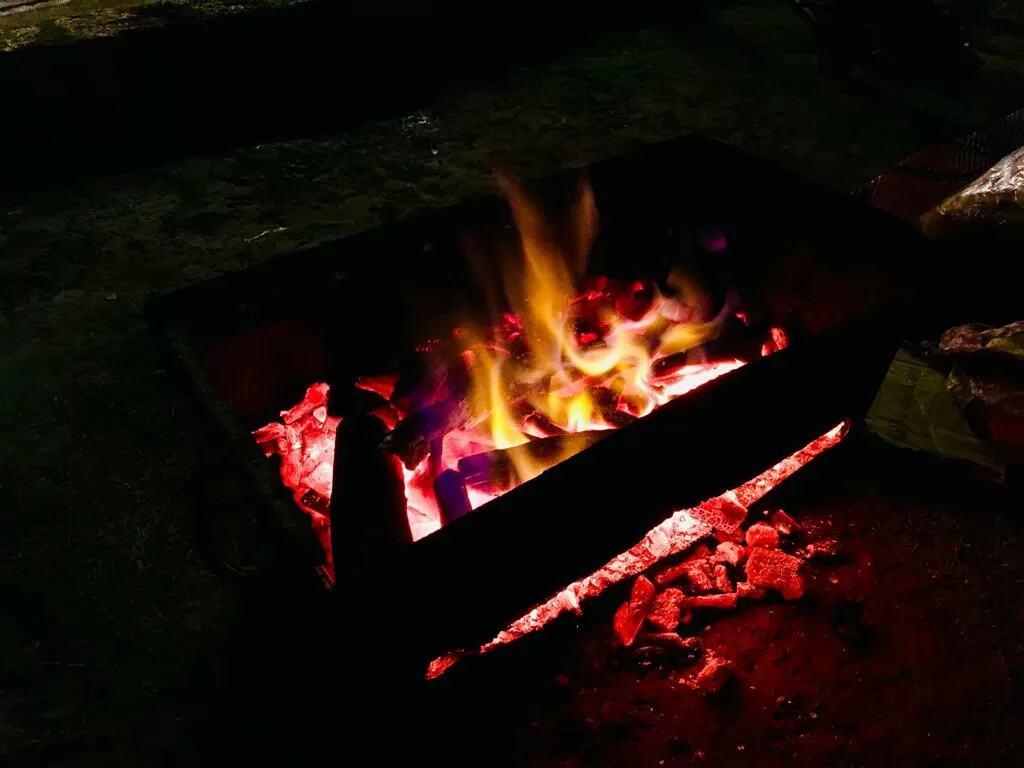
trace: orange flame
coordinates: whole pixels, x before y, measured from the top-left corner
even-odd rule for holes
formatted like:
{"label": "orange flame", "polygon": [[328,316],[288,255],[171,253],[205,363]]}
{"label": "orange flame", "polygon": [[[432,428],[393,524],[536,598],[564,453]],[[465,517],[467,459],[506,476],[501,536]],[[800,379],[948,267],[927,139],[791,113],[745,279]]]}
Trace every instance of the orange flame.
{"label": "orange flame", "polygon": [[[535,436],[527,433],[518,412],[527,406],[561,431],[570,433],[613,428],[616,410],[637,417],[742,363],[736,360],[704,365],[676,365],[657,377],[653,368],[658,361],[696,349],[719,333],[728,316],[729,306],[708,319],[709,302],[696,283],[681,272],[673,273],[667,282],[674,293],[666,295],[655,289],[639,317],[624,317],[606,297],[583,296],[587,317],[581,319],[577,287],[597,232],[598,220],[590,185],[581,183],[573,208],[571,245],[563,249],[536,204],[516,184],[502,182],[519,236],[522,260],[504,264],[503,291],[520,329],[514,340],[523,354],[495,353],[484,344],[477,344],[471,376],[472,401],[476,415],[485,422],[494,448],[507,448],[521,483],[568,456],[556,454],[539,463],[527,450],[514,450]],[[573,323],[583,319],[601,330],[582,342],[575,332]],[[600,392],[601,407],[594,401]]]}

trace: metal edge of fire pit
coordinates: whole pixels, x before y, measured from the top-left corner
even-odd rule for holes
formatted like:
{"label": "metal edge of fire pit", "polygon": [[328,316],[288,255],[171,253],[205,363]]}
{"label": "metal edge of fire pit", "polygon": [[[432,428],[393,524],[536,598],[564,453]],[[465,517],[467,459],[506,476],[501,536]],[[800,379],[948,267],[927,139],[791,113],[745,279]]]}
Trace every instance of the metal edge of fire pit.
{"label": "metal edge of fire pit", "polygon": [[206,382],[200,364],[180,327],[163,324],[160,313],[147,311],[150,328],[169,375],[176,379],[189,381],[192,386],[187,389],[198,409],[210,417],[217,428],[206,430],[206,436],[221,450],[220,458],[226,457],[240,483],[245,500],[256,508],[264,508],[264,514],[257,515],[258,520],[277,525],[285,532],[292,547],[280,550],[286,562],[306,566],[306,570],[322,585],[328,586],[318,567],[324,562],[324,553],[305,512],[297,506],[275,472],[270,470],[266,458],[223,400]]}
{"label": "metal edge of fire pit", "polygon": [[413,641],[424,662],[449,650],[481,646],[525,610],[549,598],[566,585],[598,569],[678,509],[690,508],[749,480],[846,419],[862,419],[912,318],[902,313],[886,313],[857,319],[783,352],[753,362],[674,401],[468,515],[420,542],[362,586],[371,605],[384,603],[388,595],[400,594],[405,617],[420,629]]}
{"label": "metal edge of fire pit", "polygon": [[[297,560],[315,568],[324,559],[305,515],[289,497],[270,462],[265,461],[245,428],[218,392],[208,382],[191,344],[191,335],[210,318],[257,312],[244,301],[255,285],[274,284],[301,262],[307,275],[312,269],[332,273],[346,255],[372,252],[376,247],[436,227],[438,221],[464,221],[483,206],[494,204],[495,198],[483,198],[406,220],[393,225],[278,257],[248,269],[150,299],[145,308],[150,327],[171,374],[196,397],[202,410],[213,417],[221,441],[229,448],[254,504],[265,508],[265,516],[276,519],[297,546]],[[588,466],[600,464],[622,439],[630,443],[668,424],[698,420],[699,410],[741,389],[773,367],[784,365],[811,372],[815,362],[807,356],[827,351],[829,343],[874,343],[898,340],[898,324],[886,330],[870,324],[825,333],[803,353],[799,345],[785,354],[757,361],[686,398],[658,419],[645,419],[606,442],[601,451],[588,451],[527,485],[479,511],[442,536],[435,535],[417,543],[387,568],[408,577],[432,558],[468,552],[466,542],[488,527],[495,532],[510,510],[528,496],[547,493],[566,478],[580,477]],[[740,159],[747,174],[734,182],[741,185],[750,177],[802,192],[817,208],[857,217],[877,230],[881,249],[893,255],[894,269],[912,271],[924,263],[925,238],[895,218],[722,144],[696,135],[648,146],[598,164],[602,168],[618,167],[669,151],[685,159],[699,158],[703,170]],[[865,410],[896,347],[884,346],[869,377],[853,376],[858,385],[839,400],[848,406],[794,429],[778,445],[769,461],[764,450],[754,451],[761,458],[735,463],[750,470],[745,477],[735,476],[736,483],[753,476],[852,413],[849,404],[866,397]],[[451,608],[431,601],[420,588],[422,622],[446,629],[424,632],[419,651],[426,655],[477,642],[482,625],[500,629],[484,616],[474,616],[467,625]],[[499,623],[550,595],[551,579],[540,579],[517,591],[516,597],[491,601],[488,615]],[[558,569],[557,588],[603,564],[611,555],[607,536],[571,564]],[[710,471],[702,485],[691,490],[690,498],[696,503],[724,489],[723,476]],[[665,516],[665,508],[658,508],[659,520],[649,516],[634,518],[626,527],[635,540]],[[457,577],[450,564],[441,564],[434,578],[412,579],[420,585]],[[347,274],[375,266],[366,260],[343,263]],[[538,184],[579,173],[579,169],[570,169],[534,182]],[[522,594],[531,592],[533,603],[524,606]],[[380,580],[381,584],[394,584],[392,575]],[[449,623],[440,620],[441,613],[452,618]],[[910,310],[898,314],[905,320]],[[621,543],[621,531],[614,536]]]}

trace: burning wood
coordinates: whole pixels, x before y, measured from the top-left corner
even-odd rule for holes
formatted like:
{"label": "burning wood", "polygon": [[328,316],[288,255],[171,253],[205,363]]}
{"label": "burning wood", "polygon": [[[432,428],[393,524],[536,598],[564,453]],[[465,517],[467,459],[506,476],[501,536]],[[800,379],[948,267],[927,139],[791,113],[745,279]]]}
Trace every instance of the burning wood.
{"label": "burning wood", "polygon": [[464,477],[458,472],[454,470],[445,470],[439,474],[434,483],[434,490],[440,507],[442,520],[445,524],[469,513],[472,509]]}
{"label": "burning wood", "polygon": [[[426,351],[403,374],[360,379],[356,386],[389,401],[372,409],[377,417],[347,412],[343,421],[327,413],[328,386],[316,383],[301,403],[282,413],[283,420],[253,433],[265,453],[282,457],[281,478],[314,521],[329,558],[331,550],[323,500],[330,498],[334,533],[334,567],[356,574],[408,541],[418,539],[599,440],[607,430],[618,428],[744,364],[739,358],[709,359],[702,345],[722,332],[736,310],[733,296],[716,309],[692,279],[673,271],[664,282],[671,289],[663,292],[652,280],[625,284],[599,277],[578,283],[582,262],[565,260],[553,244],[563,240],[548,232],[542,217],[515,187],[507,189],[522,245],[522,262],[507,272],[516,279],[505,286],[511,311],[502,308],[502,322],[479,334],[457,333],[451,349]],[[662,629],[687,622],[686,609],[734,606],[738,595],[766,586],[794,595],[795,568],[786,582],[784,560],[770,561],[770,540],[777,530],[762,524],[745,531],[753,547],[748,555],[741,543],[749,505],[842,436],[838,427],[744,485],[689,509],[676,510],[641,541],[586,578],[572,584],[521,617],[480,650],[487,650],[538,628],[566,610],[579,612],[581,602],[619,581],[648,571],[663,559],[683,553],[700,540],[717,533],[723,545],[655,575],[657,587],[678,583],[660,596],[650,579],[638,578],[632,598],[616,614],[615,629],[624,644],[632,643],[647,620]],[[591,211],[571,240],[582,247],[591,242],[596,219]],[[748,588],[733,587],[733,574],[746,557]],[[785,345],[785,335],[778,331],[763,340],[769,352]]]}
{"label": "burning wood", "polygon": [[558,435],[533,440],[524,444],[501,450],[495,450],[466,457],[458,461],[458,471],[463,477],[467,485],[496,495],[505,492],[523,481],[519,474],[521,467],[545,467],[570,457],[590,446],[605,436],[604,432],[594,431]]}
{"label": "burning wood", "polygon": [[448,398],[411,413],[398,424],[383,440],[382,445],[389,451],[400,458],[407,469],[413,470],[428,456],[433,442],[443,437],[448,433],[465,425],[470,417],[470,408],[464,400],[457,398]]}

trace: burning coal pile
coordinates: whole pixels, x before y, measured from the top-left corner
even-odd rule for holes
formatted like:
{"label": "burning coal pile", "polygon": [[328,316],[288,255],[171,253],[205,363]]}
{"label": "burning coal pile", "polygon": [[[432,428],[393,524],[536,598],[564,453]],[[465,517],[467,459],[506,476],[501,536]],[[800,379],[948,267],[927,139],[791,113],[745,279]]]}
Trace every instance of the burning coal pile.
{"label": "burning coal pile", "polygon": [[[521,244],[521,259],[503,264],[502,295],[492,325],[457,327],[449,338],[430,341],[411,355],[414,363],[393,374],[367,376],[345,385],[312,384],[301,401],[253,435],[266,454],[280,459],[281,479],[310,518],[326,554],[325,572],[332,581],[352,572],[351,560],[367,557],[361,531],[331,536],[332,497],[347,508],[372,506],[374,544],[393,551],[426,536],[658,408],[755,358],[786,347],[786,334],[779,328],[752,322],[740,298],[724,290],[716,301],[690,276],[675,268],[660,280],[621,281],[582,275],[598,227],[593,197],[585,184],[574,203],[571,232],[555,233],[535,205],[514,185],[505,188]],[[569,586],[523,616],[480,650],[487,650],[533,631],[618,582],[637,575],[632,598],[616,614],[615,629],[624,645],[685,643],[675,632],[694,611],[730,608],[771,588],[791,600],[801,595],[797,558],[780,549],[780,536],[796,525],[784,515],[745,528],[749,506],[801,466],[842,438],[839,426],[744,485],[692,509],[679,510],[599,571]],[[707,344],[725,335],[745,340],[730,347],[735,356],[712,353]],[[435,662],[429,674],[437,675],[464,653],[459,651]],[[655,565],[690,552],[685,561],[656,572]],[[371,497],[362,491],[370,475],[378,493]]]}

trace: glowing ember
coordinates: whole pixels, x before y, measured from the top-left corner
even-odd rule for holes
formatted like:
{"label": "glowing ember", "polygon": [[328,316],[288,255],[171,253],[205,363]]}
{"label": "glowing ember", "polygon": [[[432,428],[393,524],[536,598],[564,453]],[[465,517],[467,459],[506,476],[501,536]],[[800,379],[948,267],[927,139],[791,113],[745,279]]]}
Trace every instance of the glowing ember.
{"label": "glowing ember", "polygon": [[[738,358],[708,359],[704,344],[718,336],[733,317],[748,326],[750,320],[730,294],[717,309],[689,276],[673,270],[662,287],[642,280],[627,284],[600,277],[582,280],[585,259],[596,232],[597,217],[589,187],[581,187],[568,246],[559,248],[538,211],[514,185],[505,187],[520,237],[522,262],[505,265],[504,290],[509,307],[491,328],[455,330],[442,372],[407,390],[396,375],[360,379],[356,386],[379,395],[381,404],[372,411],[391,431],[384,445],[403,460],[408,522],[414,541],[428,535],[442,526],[442,507],[434,488],[439,473],[453,469],[465,482],[470,506],[475,509],[590,445],[603,431],[618,428],[746,363]],[[747,516],[747,507],[809,460],[842,438],[838,427],[743,486],[691,509],[678,511],[654,529],[641,542],[593,574],[569,586],[515,622],[480,650],[485,651],[539,628],[565,611],[579,612],[582,601],[672,555],[682,552],[713,531],[735,532]],[[328,516],[332,491],[336,431],[341,420],[327,412],[328,385],[312,384],[302,401],[253,434],[267,455],[281,457],[281,477],[300,507],[308,513],[326,554],[325,574],[334,577]],[[773,327],[762,340],[762,356],[786,347],[788,341],[784,330]],[[431,674],[439,674],[456,657],[447,657],[432,664]],[[419,435],[416,425],[437,423],[442,426]],[[726,250],[725,237],[717,238],[713,252]]]}
{"label": "glowing ember", "polygon": [[[839,443],[845,433],[845,424],[837,426],[802,449],[736,489],[691,509],[678,511],[649,532],[641,542],[612,560],[593,574],[570,585],[546,602],[534,608],[481,648],[480,652],[486,652],[541,628],[568,610],[579,615],[581,602],[600,594],[611,585],[646,571],[661,560],[686,551],[696,543],[716,530],[736,531],[742,521],[723,514],[723,509],[737,504],[746,518],[746,507],[756,502],[769,491],[823,452]],[[432,662],[428,677],[436,677],[465,654],[461,653],[443,657]]]}

